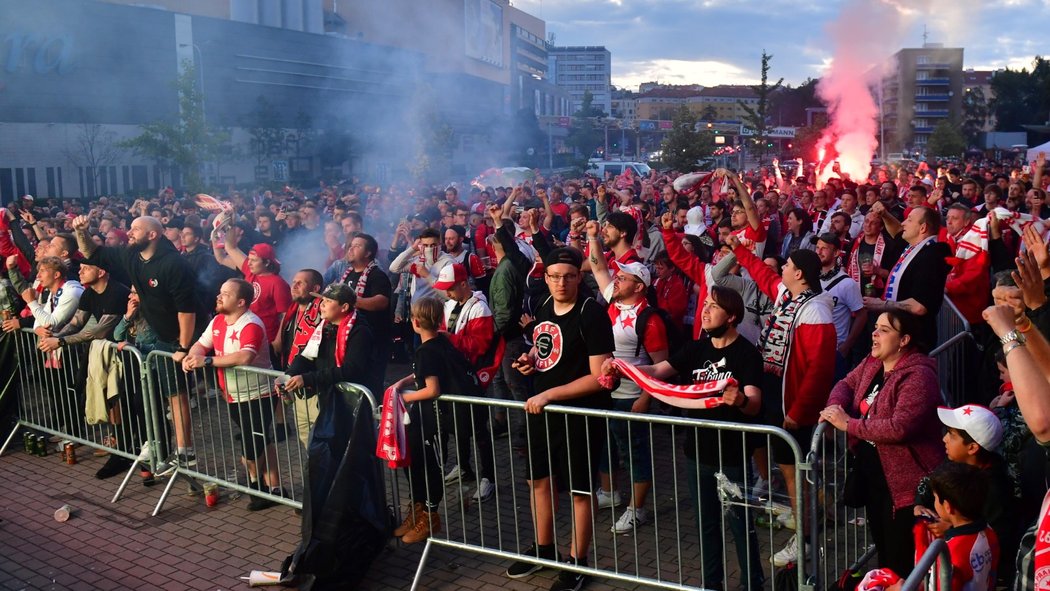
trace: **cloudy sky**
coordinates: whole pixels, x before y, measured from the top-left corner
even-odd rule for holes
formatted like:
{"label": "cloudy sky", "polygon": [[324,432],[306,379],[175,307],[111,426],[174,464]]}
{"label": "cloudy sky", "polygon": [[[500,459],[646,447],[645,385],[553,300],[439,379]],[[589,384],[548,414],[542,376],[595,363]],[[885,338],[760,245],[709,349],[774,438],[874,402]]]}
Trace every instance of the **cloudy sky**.
{"label": "cloudy sky", "polygon": [[640,82],[717,84],[757,82],[762,49],[774,55],[770,76],[794,85],[822,74],[836,52],[833,30],[842,30],[838,22],[871,23],[867,26],[856,26],[843,37],[865,43],[874,59],[890,55],[902,47],[922,47],[924,24],[931,41],[965,49],[964,66],[975,69],[1028,66],[1036,53],[1050,54],[1050,45],[1040,41],[1050,29],[1050,0],[813,0],[798,3],[749,0],[511,0],[515,6],[546,20],[548,34],[555,33],[557,45],[604,45],[612,52],[614,85],[636,90]]}

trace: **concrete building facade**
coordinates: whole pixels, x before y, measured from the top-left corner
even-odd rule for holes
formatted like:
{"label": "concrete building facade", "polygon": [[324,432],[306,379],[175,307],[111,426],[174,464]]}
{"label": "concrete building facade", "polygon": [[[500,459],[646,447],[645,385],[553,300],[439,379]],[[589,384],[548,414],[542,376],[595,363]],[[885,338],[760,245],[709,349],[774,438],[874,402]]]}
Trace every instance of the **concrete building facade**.
{"label": "concrete building facade", "polygon": [[898,51],[892,58],[888,69],[892,74],[883,78],[881,87],[875,89],[877,94],[881,91],[883,125],[886,136],[887,152],[923,152],[930,135],[938,123],[945,120],[961,121],[963,92],[963,48],[945,48],[942,44],[927,43],[921,48],[908,48]]}
{"label": "concrete building facade", "polygon": [[593,105],[607,115],[612,112],[611,53],[603,46],[567,46],[563,47],[552,46],[548,48],[549,77],[554,83],[568,92],[572,99],[572,111],[577,112],[582,104],[584,95],[589,91],[593,97]]}

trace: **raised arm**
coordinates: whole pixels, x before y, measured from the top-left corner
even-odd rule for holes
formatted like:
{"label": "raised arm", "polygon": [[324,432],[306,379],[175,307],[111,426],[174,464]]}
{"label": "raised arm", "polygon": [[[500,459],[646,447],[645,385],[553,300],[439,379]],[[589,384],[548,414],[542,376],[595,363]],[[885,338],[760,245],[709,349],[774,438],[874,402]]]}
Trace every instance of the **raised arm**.
{"label": "raised arm", "polygon": [[758,231],[762,227],[760,218],[751,195],[740,179],[738,175],[725,169],[724,173],[730,180],[733,184],[740,199],[744,207],[749,224],[753,230]]}

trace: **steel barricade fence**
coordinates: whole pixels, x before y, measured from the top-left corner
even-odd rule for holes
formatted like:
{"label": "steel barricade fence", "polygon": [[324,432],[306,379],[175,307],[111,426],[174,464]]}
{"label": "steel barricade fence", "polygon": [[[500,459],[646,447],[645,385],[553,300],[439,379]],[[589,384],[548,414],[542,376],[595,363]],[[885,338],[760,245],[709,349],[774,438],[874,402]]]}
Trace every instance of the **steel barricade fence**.
{"label": "steel barricade fence", "polygon": [[249,508],[261,509],[278,503],[301,509],[307,462],[307,445],[310,427],[316,418],[316,397],[306,398],[302,390],[279,396],[275,383],[284,375],[279,371],[242,366],[227,368],[198,368],[186,373],[168,352],[154,351],[146,357],[152,401],[156,452],[161,473],[171,476],[153,512],[158,515],[179,477],[186,478],[192,494],[201,491],[199,481],[211,482],[233,491],[265,502],[251,500]]}
{"label": "steel barricade fence", "polygon": [[951,591],[953,571],[950,552],[946,542],[942,539],[935,539],[917,562],[914,568],[902,584],[901,591],[916,591],[922,587],[927,575],[935,576],[937,591]]}
{"label": "steel barricade fence", "polygon": [[[699,589],[733,581],[751,589],[769,588],[776,573],[794,578],[801,589],[808,589],[803,567],[792,571],[770,566],[771,556],[789,542],[797,557],[803,556],[803,538],[778,528],[790,510],[802,529],[802,497],[809,492],[801,485],[795,506],[754,494],[752,449],[776,443],[790,450],[799,480],[806,476],[800,447],[788,433],[776,427],[551,405],[525,419],[525,449],[518,449],[505,437],[493,435],[489,428],[497,411],[522,411],[524,403],[444,394],[438,401],[417,402],[409,406],[408,444],[412,465],[389,479],[393,483],[403,480],[407,494],[394,502],[408,506],[407,516],[396,534],[406,543],[427,540],[412,587],[420,586],[431,549],[436,546],[519,561],[523,567],[513,573],[522,576],[535,565],[667,589]],[[646,522],[623,523],[624,506],[599,506],[592,510],[595,472],[603,471],[638,494],[639,505],[648,515]],[[561,548],[578,538],[586,563],[566,564],[556,554],[528,553],[542,535]],[[521,420],[519,412],[506,412],[509,434],[517,431]],[[483,477],[496,485],[490,497],[481,489]],[[767,474],[777,470],[767,456],[764,467]],[[446,478],[451,465],[459,466],[458,475]],[[468,484],[467,470],[475,473],[475,484]],[[634,492],[623,500],[631,506]],[[622,461],[626,474],[617,469]],[[733,456],[739,463],[726,463]]]}
{"label": "steel barricade fence", "polygon": [[[137,349],[104,340],[97,340],[62,347],[52,352],[40,351],[38,336],[31,330],[24,329],[3,336],[15,340],[17,367],[15,380],[19,389],[17,424],[0,449],[1,455],[20,429],[28,437],[34,437],[33,450],[39,454],[63,451],[52,446],[63,446],[65,442],[98,450],[100,455],[118,456],[132,461],[126,466],[120,466],[120,472],[128,471],[113,499],[118,500],[135,468],[141,463],[152,469],[153,459],[148,453],[148,444],[153,438],[152,426],[146,418],[152,413],[145,378],[143,358]],[[86,460],[85,449],[76,454],[82,461]]]}
{"label": "steel barricade fence", "polygon": [[972,328],[970,324],[947,295],[945,295],[942,305],[938,314],[937,323],[937,341],[936,345],[939,347],[944,344],[957,335],[964,333],[972,333]]}
{"label": "steel barricade fence", "polygon": [[811,519],[816,520],[811,530],[811,544],[817,559],[816,578],[826,586],[830,581],[854,579],[854,584],[845,588],[853,588],[859,580],[858,576],[875,553],[867,523],[864,509],[847,507],[844,502],[843,493],[846,476],[854,460],[848,449],[845,434],[825,422],[817,425],[808,451],[807,462],[812,469],[808,473],[809,500],[823,509],[813,511]]}
{"label": "steel barricade fence", "polygon": [[929,354],[938,361],[938,379],[942,394],[947,404],[952,407],[960,406],[970,399],[967,392],[975,386],[973,379],[976,360],[977,344],[972,331],[971,326],[951,300],[946,295],[938,317],[938,344]]}

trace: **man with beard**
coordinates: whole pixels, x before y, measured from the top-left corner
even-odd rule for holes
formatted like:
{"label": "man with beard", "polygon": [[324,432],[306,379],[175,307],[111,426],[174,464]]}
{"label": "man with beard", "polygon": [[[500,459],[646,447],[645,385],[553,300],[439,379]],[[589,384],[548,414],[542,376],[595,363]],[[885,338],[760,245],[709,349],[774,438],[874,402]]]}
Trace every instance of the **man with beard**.
{"label": "man with beard", "polygon": [[[321,299],[312,295],[323,288],[322,274],[313,269],[302,269],[292,278],[291,289],[292,305],[285,314],[279,338],[282,348],[280,355],[282,369],[290,366],[297,355],[301,353],[321,320],[320,307]],[[310,429],[316,419],[318,410],[317,398],[298,398],[294,400],[296,423],[298,437],[304,448],[308,447]]]}
{"label": "man with beard", "polygon": [[[136,218],[132,223],[128,233],[129,242],[126,248],[99,247],[95,244],[88,233],[89,221],[88,216],[79,216],[72,221],[80,251],[88,258],[88,262],[104,268],[115,276],[118,270],[126,273],[140,297],[140,312],[157,336],[156,350],[172,353],[172,361],[180,364],[192,345],[198,305],[194,272],[169,240],[163,237],[163,226],[157,219],[147,216]],[[189,405],[185,380],[174,373],[160,370],[156,380],[165,396],[172,397],[172,415],[177,447],[175,460],[184,465],[191,466],[197,463],[192,447],[189,418]]]}
{"label": "man with beard", "polygon": [[839,255],[841,240],[835,233],[828,233],[818,236],[815,251],[821,263],[820,282],[824,293],[832,298],[832,316],[836,333],[836,352],[835,379],[839,380],[845,376],[849,368],[848,362],[851,350],[861,334],[866,330],[868,314],[864,306],[860,286],[847,274],[839,268]]}
{"label": "man with beard", "polygon": [[[242,434],[241,461],[249,476],[249,486],[276,496],[282,496],[274,446],[270,436],[273,432],[271,426],[274,416],[274,400],[268,380],[261,380],[255,375],[238,372],[228,373],[225,368],[248,366],[263,369],[271,369],[267,337],[261,319],[249,309],[254,293],[254,287],[245,280],[231,279],[223,284],[216,299],[216,315],[182,362],[182,370],[188,373],[201,368],[216,368],[219,388],[225,394],[231,421],[236,424]],[[248,511],[258,511],[277,505],[271,498],[252,496],[248,504]]]}
{"label": "man with beard", "polygon": [[480,291],[487,292],[486,272],[478,256],[470,252],[464,247],[466,236],[466,227],[456,224],[446,229],[444,233],[444,252],[451,257],[453,263],[462,265],[466,269],[471,289]]}
{"label": "man with beard", "polygon": [[[66,346],[97,340],[111,339],[115,328],[126,309],[131,290],[112,279],[104,269],[90,264],[82,264],[79,273],[80,283],[85,288],[79,302],[78,308],[72,319],[67,325],[52,333],[51,337],[41,339],[38,346],[41,351],[50,352]],[[131,465],[131,461],[116,455],[111,455],[107,462],[96,474],[96,478],[105,479],[127,470]],[[106,397],[109,424],[120,424],[121,415],[118,404],[118,392],[109,392]],[[82,416],[81,400],[77,397],[77,415]],[[128,444],[124,451],[133,452],[134,447]],[[108,445],[115,447],[118,441],[112,441]]]}
{"label": "man with beard", "polygon": [[879,203],[883,204],[883,209],[891,216],[900,222],[905,218],[903,205],[900,201],[897,186],[891,181],[887,181],[881,184],[879,195]]}
{"label": "man with beard", "polygon": [[335,262],[325,271],[324,280],[326,285],[336,282],[346,284],[356,293],[356,309],[368,323],[375,340],[372,346],[373,357],[372,364],[375,382],[380,384],[384,382],[386,368],[389,358],[392,326],[390,310],[392,291],[390,277],[375,261],[378,251],[378,243],[371,235],[360,233],[350,240],[344,259]]}

